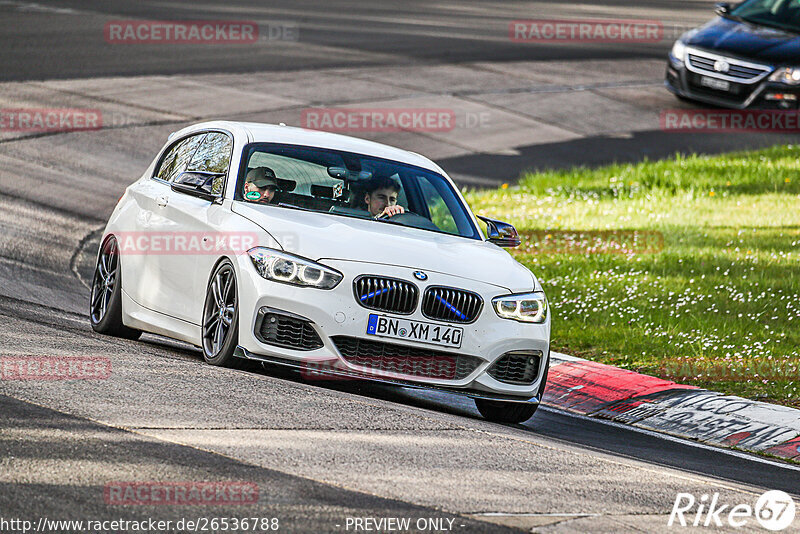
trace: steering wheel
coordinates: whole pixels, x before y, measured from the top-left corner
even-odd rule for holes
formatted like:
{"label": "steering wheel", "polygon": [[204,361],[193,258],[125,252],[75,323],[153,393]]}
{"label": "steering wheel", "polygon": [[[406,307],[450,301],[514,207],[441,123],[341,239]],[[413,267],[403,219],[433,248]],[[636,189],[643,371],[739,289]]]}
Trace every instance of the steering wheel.
{"label": "steering wheel", "polygon": [[402,215],[416,215],[415,213],[408,211],[404,211],[406,212],[395,214],[397,215],[391,216],[385,213],[383,213],[379,216],[375,218],[385,220],[390,219],[395,220]]}
{"label": "steering wheel", "polygon": [[440,228],[427,218],[410,211],[406,211],[406,212],[389,217],[386,213],[377,218],[387,220],[388,219],[403,225],[416,228],[440,231]]}

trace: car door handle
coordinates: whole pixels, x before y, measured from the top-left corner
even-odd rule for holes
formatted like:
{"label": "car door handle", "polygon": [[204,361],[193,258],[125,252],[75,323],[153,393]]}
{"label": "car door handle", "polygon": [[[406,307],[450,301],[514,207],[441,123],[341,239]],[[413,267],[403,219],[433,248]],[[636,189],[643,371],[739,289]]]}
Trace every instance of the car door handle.
{"label": "car door handle", "polygon": [[165,195],[160,195],[162,196],[157,197],[156,202],[159,207],[164,207],[168,204],[169,200],[169,197]]}

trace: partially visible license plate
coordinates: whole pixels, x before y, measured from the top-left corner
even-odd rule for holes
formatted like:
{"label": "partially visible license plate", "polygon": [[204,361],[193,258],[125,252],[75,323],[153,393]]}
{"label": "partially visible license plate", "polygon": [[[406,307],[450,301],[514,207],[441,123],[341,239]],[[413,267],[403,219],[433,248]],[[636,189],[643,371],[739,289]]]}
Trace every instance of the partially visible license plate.
{"label": "partially visible license plate", "polygon": [[730,91],[730,82],[709,77],[702,76],[700,80],[701,85],[712,89],[724,91]]}
{"label": "partially visible license plate", "polygon": [[374,336],[413,341],[454,348],[460,348],[463,340],[463,329],[458,327],[451,327],[416,321],[389,317],[376,314],[370,314],[366,334]]}

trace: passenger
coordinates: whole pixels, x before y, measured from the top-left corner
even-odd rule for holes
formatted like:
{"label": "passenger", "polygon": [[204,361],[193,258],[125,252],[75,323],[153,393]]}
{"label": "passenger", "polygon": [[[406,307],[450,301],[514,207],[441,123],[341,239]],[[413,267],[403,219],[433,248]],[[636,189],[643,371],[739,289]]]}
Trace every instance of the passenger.
{"label": "passenger", "polygon": [[274,198],[277,187],[276,177],[274,171],[267,167],[258,167],[250,170],[247,174],[244,189],[246,199],[252,201],[265,204],[269,204]]}
{"label": "passenger", "polygon": [[365,201],[368,210],[372,216],[376,218],[385,217],[391,217],[396,215],[405,213],[403,206],[397,205],[398,196],[401,190],[400,184],[395,180],[389,177],[383,176],[375,176],[367,183],[365,197]]}

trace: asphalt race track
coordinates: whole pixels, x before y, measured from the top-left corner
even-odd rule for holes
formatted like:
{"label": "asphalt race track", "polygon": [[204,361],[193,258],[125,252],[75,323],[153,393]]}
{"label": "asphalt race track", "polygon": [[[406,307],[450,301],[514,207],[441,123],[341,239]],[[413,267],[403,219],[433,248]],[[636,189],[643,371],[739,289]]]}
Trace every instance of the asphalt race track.
{"label": "asphalt race track", "polygon": [[[711,2],[404,2],[328,2],[233,2],[0,1],[0,107],[100,108],[108,119],[99,131],[38,134],[0,130],[0,355],[110,357],[113,370],[106,381],[0,381],[0,519],[180,519],[190,517],[278,517],[283,532],[353,532],[346,518],[382,517],[435,518],[455,531],[618,532],[663,532],[677,494],[718,495],[720,502],[752,505],[765,490],[780,489],[800,498],[800,468],[775,461],[666,438],[542,408],[525,426],[486,423],[465,399],[359,383],[306,381],[279,369],[230,370],[207,367],[197,349],[151,335],[135,343],[95,335],[87,323],[88,288],[99,233],[125,187],[139,176],[170,132],[197,120],[220,117],[297,124],[303,108],[348,105],[450,107],[460,118],[485,117],[483,126],[440,133],[368,133],[364,136],[430,155],[464,185],[491,185],[513,180],[521,170],[661,157],[678,151],[717,152],[797,140],[769,134],[673,134],[659,131],[658,116],[663,109],[691,107],[672,98],[661,86],[663,60],[672,40],[634,46],[617,44],[521,45],[508,41],[508,21],[535,18],[637,18],[663,21],[666,27],[689,27],[711,18]],[[262,47],[108,45],[101,32],[108,21],[122,19],[230,19],[296,23],[298,40],[270,42]],[[259,487],[258,503],[232,506],[119,506],[104,501],[104,486],[119,481],[223,481],[251,482]]]}

